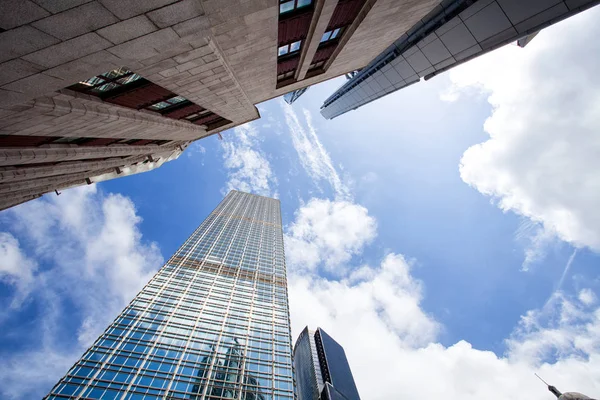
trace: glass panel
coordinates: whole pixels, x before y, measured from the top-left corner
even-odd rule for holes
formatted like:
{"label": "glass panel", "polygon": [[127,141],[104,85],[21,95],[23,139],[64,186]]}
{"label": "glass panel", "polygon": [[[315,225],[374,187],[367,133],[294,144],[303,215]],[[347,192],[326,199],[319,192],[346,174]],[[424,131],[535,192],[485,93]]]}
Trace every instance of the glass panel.
{"label": "glass panel", "polygon": [[141,78],[142,77],[137,74],[133,74],[119,79],[118,78],[117,82],[124,85],[135,81],[141,79]]}
{"label": "glass panel", "polygon": [[180,103],[187,100],[187,99],[181,96],[177,96],[167,100],[166,101],[171,104],[175,104]]}
{"label": "glass panel", "polygon": [[284,55],[288,53],[288,49],[289,47],[288,45],[284,45],[284,46],[279,47],[278,52],[278,56],[280,56]]}
{"label": "glass panel", "polygon": [[280,14],[282,14],[293,10],[294,8],[294,1],[292,0],[280,4]]}
{"label": "glass panel", "polygon": [[170,106],[171,104],[165,101],[164,101],[157,103],[150,106],[148,108],[152,110],[158,110],[163,109]]}
{"label": "glass panel", "polygon": [[103,74],[100,75],[105,77],[107,78],[112,79],[124,75],[132,72],[124,68],[119,68]]}
{"label": "glass panel", "polygon": [[299,8],[307,6],[311,4],[312,4],[312,0],[298,0],[297,3],[297,8]]}
{"label": "glass panel", "polygon": [[335,39],[339,34],[340,30],[340,28],[336,28],[333,32],[331,36],[331,39]]}
{"label": "glass panel", "polygon": [[93,86],[101,83],[105,81],[100,77],[94,77],[87,80],[79,82],[80,83],[89,86]]}
{"label": "glass panel", "polygon": [[292,43],[290,47],[290,52],[294,52],[299,50],[300,49],[301,41],[297,41],[297,42]]}
{"label": "glass panel", "polygon": [[120,86],[119,85],[115,83],[109,83],[99,86],[96,87],[92,89],[91,90],[95,92],[107,92],[116,88]]}
{"label": "glass panel", "polygon": [[332,32],[330,31],[328,31],[323,34],[320,43],[321,41],[321,43],[329,40],[332,35]]}

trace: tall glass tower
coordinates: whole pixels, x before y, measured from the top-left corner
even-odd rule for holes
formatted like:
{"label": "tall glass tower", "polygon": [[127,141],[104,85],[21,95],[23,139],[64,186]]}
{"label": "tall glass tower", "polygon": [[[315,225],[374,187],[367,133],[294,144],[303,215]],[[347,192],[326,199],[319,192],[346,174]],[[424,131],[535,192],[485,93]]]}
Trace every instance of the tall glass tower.
{"label": "tall glass tower", "polygon": [[300,334],[294,347],[293,359],[296,375],[297,400],[361,400],[343,347],[321,328],[313,331],[306,327]]}
{"label": "tall glass tower", "polygon": [[48,394],[46,399],[142,399],[146,400],[163,399],[215,400],[220,399],[261,400],[293,400],[293,392],[289,313],[280,208],[279,200],[232,191],[178,250]]}

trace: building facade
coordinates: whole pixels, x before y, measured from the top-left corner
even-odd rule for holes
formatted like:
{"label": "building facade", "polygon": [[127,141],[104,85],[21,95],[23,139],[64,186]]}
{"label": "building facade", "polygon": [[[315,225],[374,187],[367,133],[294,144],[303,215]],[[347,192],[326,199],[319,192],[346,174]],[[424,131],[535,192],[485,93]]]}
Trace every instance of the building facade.
{"label": "building facade", "polygon": [[293,390],[290,329],[285,266],[279,201],[232,190],[149,282],[49,393],[46,399],[82,398],[89,399],[190,399],[294,400]]}
{"label": "building facade", "polygon": [[326,119],[331,119],[369,103],[388,94],[418,82],[423,78],[427,80],[460,64],[512,42],[522,39],[518,43],[523,47],[540,30],[557,22],[598,4],[599,0],[544,0],[526,1],[504,0],[448,0],[442,2],[414,25],[400,36],[384,51],[327,99],[321,108],[321,113]]}
{"label": "building facade", "polygon": [[306,327],[300,334],[294,346],[293,359],[296,381],[296,393],[299,400],[361,400],[343,347],[338,343],[321,328],[314,331]]}
{"label": "building facade", "polygon": [[137,0],[126,1],[110,0],[70,1],[22,0],[3,4],[0,13],[0,209],[65,188],[120,176],[126,171],[144,171],[176,157],[188,143],[258,118],[259,114],[255,104],[364,67],[391,43],[438,5],[439,0]]}

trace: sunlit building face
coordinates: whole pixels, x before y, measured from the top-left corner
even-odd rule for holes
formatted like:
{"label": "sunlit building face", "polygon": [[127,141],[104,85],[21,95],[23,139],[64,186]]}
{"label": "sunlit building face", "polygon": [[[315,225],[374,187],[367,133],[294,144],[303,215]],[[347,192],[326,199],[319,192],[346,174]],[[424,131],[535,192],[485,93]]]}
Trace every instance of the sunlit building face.
{"label": "sunlit building face", "polygon": [[293,400],[289,313],[279,200],[232,191],[168,261],[50,392],[46,399],[76,398],[97,399],[194,399]]}

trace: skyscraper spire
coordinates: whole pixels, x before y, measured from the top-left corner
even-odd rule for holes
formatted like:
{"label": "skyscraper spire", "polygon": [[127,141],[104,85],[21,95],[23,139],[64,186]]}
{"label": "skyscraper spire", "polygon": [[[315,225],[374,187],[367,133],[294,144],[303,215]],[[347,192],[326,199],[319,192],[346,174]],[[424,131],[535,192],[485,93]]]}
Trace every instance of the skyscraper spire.
{"label": "skyscraper spire", "polygon": [[554,386],[550,385],[546,382],[536,373],[534,373],[536,377],[542,381],[547,387],[549,391],[555,395],[559,400],[596,400],[577,392],[572,392],[562,393]]}

